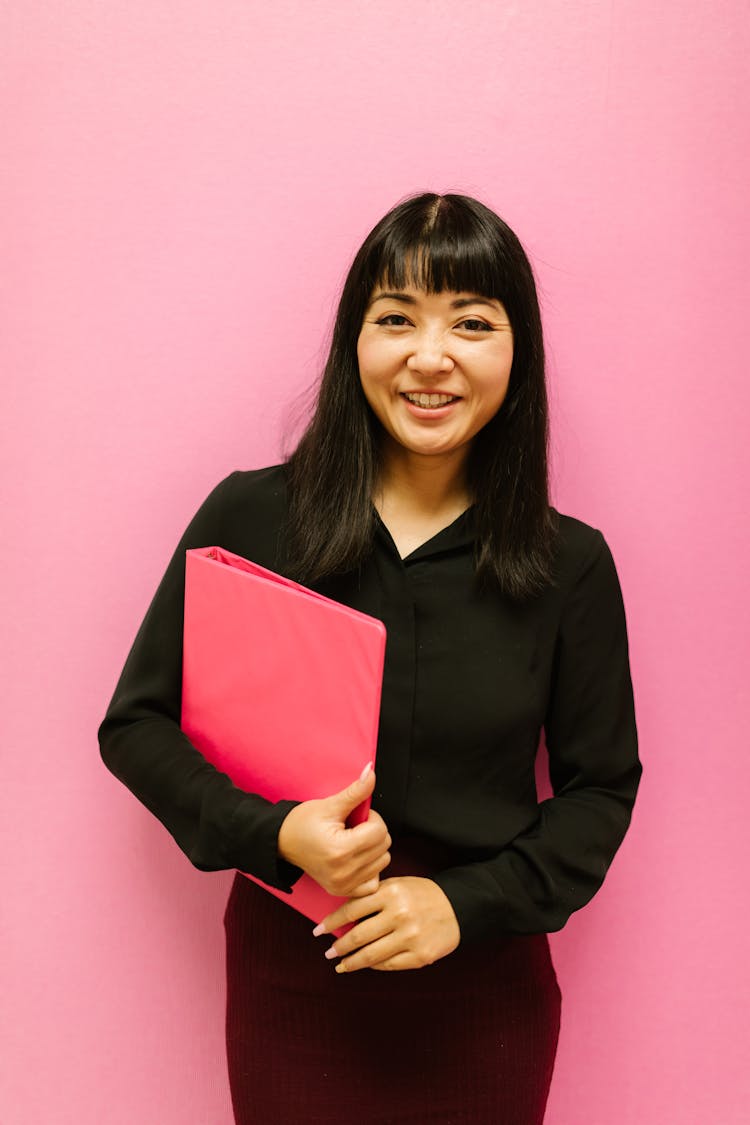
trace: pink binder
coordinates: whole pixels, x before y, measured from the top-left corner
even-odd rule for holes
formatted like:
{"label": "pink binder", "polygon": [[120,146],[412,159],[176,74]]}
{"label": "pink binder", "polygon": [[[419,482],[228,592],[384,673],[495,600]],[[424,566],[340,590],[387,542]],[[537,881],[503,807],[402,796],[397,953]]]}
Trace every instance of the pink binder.
{"label": "pink binder", "polygon": [[[182,704],[182,729],[207,760],[229,775],[238,787],[273,800],[286,799],[303,800],[328,796],[348,786],[375,757],[386,630],[382,622],[340,604],[220,547],[187,550],[186,566]],[[309,875],[301,876],[290,895],[254,880],[317,923],[344,900],[327,894]],[[351,824],[367,819],[369,801],[351,814]]]}

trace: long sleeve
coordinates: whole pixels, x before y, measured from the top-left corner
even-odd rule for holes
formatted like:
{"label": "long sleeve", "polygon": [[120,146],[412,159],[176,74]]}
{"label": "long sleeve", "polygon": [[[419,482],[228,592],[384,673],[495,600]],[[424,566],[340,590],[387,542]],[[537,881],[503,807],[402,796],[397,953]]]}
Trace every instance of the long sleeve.
{"label": "long sleeve", "polygon": [[236,788],[227,776],[205,761],[180,729],[185,562],[186,549],[224,543],[224,511],[238,473],[230,475],[213,490],[193,518],[178,545],[137,634],[98,734],[102,757],[106,765],[165,826],[194,865],[202,871],[237,868],[287,891],[301,872],[277,856],[277,837],[282,821],[296,802],[284,801],[274,803]]}
{"label": "long sleeve", "polygon": [[474,940],[499,931],[515,933],[551,932],[562,928],[571,913],[586,904],[597,891],[627,829],[641,773],[639,761],[624,609],[618,578],[609,547],[597,531],[564,604],[555,646],[549,703],[544,724],[554,797],[541,803],[535,823],[513,839],[499,854],[489,860],[450,868],[434,877],[451,901],[461,926],[462,940]]}

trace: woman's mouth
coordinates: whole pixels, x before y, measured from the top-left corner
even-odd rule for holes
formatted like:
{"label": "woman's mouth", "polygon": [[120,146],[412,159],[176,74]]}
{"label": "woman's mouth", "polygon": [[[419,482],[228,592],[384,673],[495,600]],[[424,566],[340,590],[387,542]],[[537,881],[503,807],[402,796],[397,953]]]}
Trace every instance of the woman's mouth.
{"label": "woman's mouth", "polygon": [[434,409],[446,406],[455,401],[460,397],[447,394],[418,392],[402,392],[402,396],[409,402],[418,407],[425,409]]}

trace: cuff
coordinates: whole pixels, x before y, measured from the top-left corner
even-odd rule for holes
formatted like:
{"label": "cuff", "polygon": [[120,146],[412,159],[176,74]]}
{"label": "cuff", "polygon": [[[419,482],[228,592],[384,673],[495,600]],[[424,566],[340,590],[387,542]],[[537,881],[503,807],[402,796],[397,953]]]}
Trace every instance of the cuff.
{"label": "cuff", "polygon": [[[288,800],[273,803],[247,795],[247,799],[236,808],[232,819],[231,834],[233,841],[231,865],[243,873],[252,875],[272,887],[290,893],[294,884],[302,875],[302,870],[281,857],[278,852],[278,836],[281,825],[288,813],[300,802]],[[261,801],[260,808],[256,802]]]}
{"label": "cuff", "polygon": [[496,884],[491,886],[482,879],[477,879],[477,873],[465,868],[453,868],[431,876],[432,880],[443,890],[450,902],[457,919],[461,935],[461,946],[474,944],[505,931],[502,904]]}

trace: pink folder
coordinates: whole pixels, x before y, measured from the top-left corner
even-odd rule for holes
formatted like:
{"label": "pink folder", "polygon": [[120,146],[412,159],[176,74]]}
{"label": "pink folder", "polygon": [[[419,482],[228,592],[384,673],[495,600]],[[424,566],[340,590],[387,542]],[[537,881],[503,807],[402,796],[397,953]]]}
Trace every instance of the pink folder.
{"label": "pink folder", "polygon": [[[375,757],[385,644],[385,628],[382,622],[340,604],[220,547],[208,547],[186,551],[182,710],[182,728],[206,759],[228,775],[238,787],[273,800],[304,800],[332,795],[351,783]],[[253,880],[318,923],[344,900],[330,895],[305,873],[289,894]],[[367,819],[368,801],[353,812],[349,824]]]}

